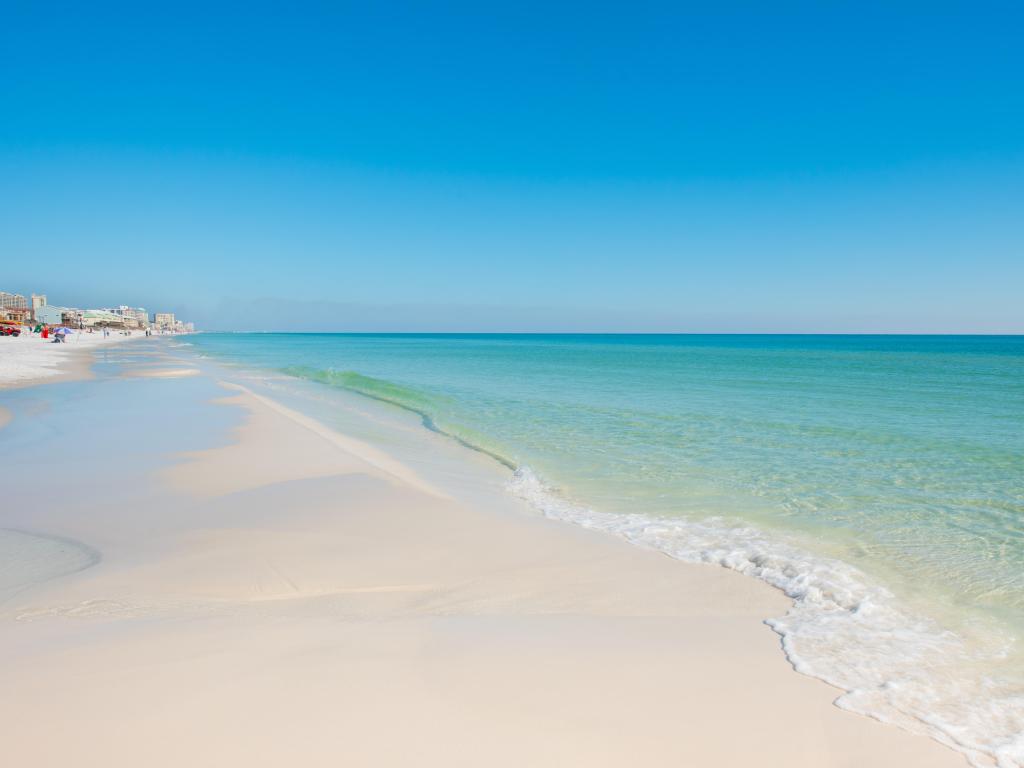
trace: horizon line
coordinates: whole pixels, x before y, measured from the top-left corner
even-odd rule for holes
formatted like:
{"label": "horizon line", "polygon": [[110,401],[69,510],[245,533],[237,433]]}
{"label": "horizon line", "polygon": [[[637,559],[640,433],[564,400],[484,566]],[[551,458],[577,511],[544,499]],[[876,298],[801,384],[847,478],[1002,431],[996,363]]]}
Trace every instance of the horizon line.
{"label": "horizon line", "polygon": [[201,329],[185,335],[204,333],[308,335],[350,335],[355,336],[400,335],[499,336],[505,335],[528,336],[740,336],[872,336],[883,337],[896,336],[933,337],[948,336],[971,337],[1024,337],[1024,331],[1018,332],[914,332],[892,331],[871,332],[761,331],[710,331],[706,332],[688,331],[383,331],[295,330],[251,330]]}

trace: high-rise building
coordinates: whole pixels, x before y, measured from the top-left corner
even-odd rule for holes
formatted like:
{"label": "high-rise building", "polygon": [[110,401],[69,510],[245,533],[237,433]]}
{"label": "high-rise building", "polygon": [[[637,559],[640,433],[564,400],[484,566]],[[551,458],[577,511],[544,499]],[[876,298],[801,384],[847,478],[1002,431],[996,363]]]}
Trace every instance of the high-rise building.
{"label": "high-rise building", "polygon": [[31,294],[31,307],[33,311],[35,311],[43,307],[47,306],[47,296],[43,295]]}
{"label": "high-rise building", "polygon": [[133,308],[126,305],[121,305],[116,308],[112,308],[104,310],[124,318],[125,327],[130,328],[145,328],[149,326],[149,320],[147,312],[144,308]]}
{"label": "high-rise building", "polygon": [[0,291],[0,309],[27,309],[29,305],[27,299],[23,295],[4,292]]}
{"label": "high-rise building", "polygon": [[173,331],[175,328],[175,323],[176,321],[174,313],[154,313],[154,325],[161,330],[168,330]]}

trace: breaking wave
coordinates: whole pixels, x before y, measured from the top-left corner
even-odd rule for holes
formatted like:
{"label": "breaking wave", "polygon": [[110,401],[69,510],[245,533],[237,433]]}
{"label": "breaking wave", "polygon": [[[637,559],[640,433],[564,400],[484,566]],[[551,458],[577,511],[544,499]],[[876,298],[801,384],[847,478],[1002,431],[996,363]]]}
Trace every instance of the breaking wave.
{"label": "breaking wave", "polygon": [[607,533],[686,562],[716,564],[759,579],[783,591],[794,603],[785,615],[766,621],[780,636],[786,656],[797,671],[820,679],[844,691],[835,702],[840,707],[928,736],[963,753],[976,767],[1018,768],[1024,764],[1024,702],[1019,681],[1001,681],[977,671],[1007,656],[1013,640],[1000,636],[979,647],[900,606],[892,593],[846,562],[813,555],[778,536],[750,526],[731,524],[720,518],[695,521],[603,513],[572,503],[544,484],[528,467],[517,468],[508,484],[509,490],[546,516]]}

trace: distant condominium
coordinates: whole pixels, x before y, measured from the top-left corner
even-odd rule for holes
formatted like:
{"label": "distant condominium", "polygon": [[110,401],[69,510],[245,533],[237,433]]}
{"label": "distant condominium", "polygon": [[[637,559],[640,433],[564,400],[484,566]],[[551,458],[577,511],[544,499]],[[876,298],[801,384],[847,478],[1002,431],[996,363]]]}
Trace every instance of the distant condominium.
{"label": "distant condominium", "polygon": [[121,319],[121,323],[127,328],[149,328],[149,323],[148,314],[145,308],[133,308],[126,305],[120,305],[119,307],[103,310]]}
{"label": "distant condominium", "polygon": [[107,328],[127,331],[155,329],[162,332],[187,333],[194,331],[194,325],[177,319],[174,313],[156,313],[151,324],[146,308],[121,305],[116,307],[97,309],[81,309],[51,305],[45,294],[32,294],[28,300],[24,295],[0,291],[0,322],[7,323],[61,325],[77,328]]}
{"label": "distant condominium", "polygon": [[4,292],[0,292],[0,322],[8,322],[23,323],[27,321],[31,314],[26,298],[22,295],[18,294]]}
{"label": "distant condominium", "polygon": [[18,294],[4,292],[0,291],[0,309],[28,309],[29,305],[25,296]]}
{"label": "distant condominium", "polygon": [[176,327],[176,319],[174,313],[154,313],[154,325],[158,330],[174,331]]}

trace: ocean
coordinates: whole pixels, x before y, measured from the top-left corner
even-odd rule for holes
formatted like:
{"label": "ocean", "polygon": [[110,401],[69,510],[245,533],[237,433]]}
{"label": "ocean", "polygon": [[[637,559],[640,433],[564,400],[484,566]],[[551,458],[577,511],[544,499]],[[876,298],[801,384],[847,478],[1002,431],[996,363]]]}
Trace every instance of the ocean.
{"label": "ocean", "polygon": [[795,598],[792,611],[769,620],[795,668],[841,688],[837,705],[934,736],[965,753],[975,765],[1024,766],[1024,337],[965,336],[233,334],[204,333],[187,338],[197,352],[246,369],[283,375],[362,395],[418,414],[424,425],[508,466],[508,489],[545,514],[607,532],[687,561],[717,563],[765,580]]}

